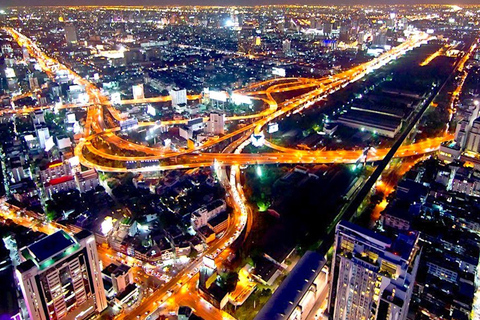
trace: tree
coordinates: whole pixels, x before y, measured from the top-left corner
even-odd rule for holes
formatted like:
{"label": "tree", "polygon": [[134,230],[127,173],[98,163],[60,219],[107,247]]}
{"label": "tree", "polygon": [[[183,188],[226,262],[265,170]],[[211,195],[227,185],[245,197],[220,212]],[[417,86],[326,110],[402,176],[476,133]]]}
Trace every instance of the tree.
{"label": "tree", "polygon": [[235,288],[238,281],[238,274],[234,272],[229,272],[220,275],[219,285],[228,292],[232,292]]}

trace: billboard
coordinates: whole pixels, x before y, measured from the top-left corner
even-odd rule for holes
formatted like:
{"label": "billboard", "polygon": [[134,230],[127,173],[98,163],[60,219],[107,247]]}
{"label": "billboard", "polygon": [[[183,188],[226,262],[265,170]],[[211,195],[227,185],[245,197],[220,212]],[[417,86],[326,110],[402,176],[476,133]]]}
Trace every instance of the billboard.
{"label": "billboard", "polygon": [[212,91],[212,89],[209,93],[210,97],[210,99],[219,101],[224,102],[228,101],[227,100],[227,93],[223,91]]}
{"label": "billboard", "polygon": [[268,133],[274,133],[278,131],[279,127],[277,123],[269,123],[268,126]]}
{"label": "billboard", "polygon": [[231,97],[232,101],[237,105],[245,104],[250,105],[252,104],[251,98],[248,96],[236,93],[233,93]]}
{"label": "billboard", "polygon": [[272,73],[273,75],[277,75],[281,77],[285,77],[286,75],[286,70],[283,68],[273,67],[272,69]]}

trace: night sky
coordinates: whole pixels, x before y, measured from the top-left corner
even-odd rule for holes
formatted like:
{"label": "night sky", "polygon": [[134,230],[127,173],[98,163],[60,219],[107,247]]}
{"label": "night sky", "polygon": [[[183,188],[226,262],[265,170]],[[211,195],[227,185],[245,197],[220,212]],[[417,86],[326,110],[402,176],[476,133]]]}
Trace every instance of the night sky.
{"label": "night sky", "polygon": [[[365,1],[353,0],[342,0],[338,1],[332,0],[319,0],[315,1],[309,0],[226,0],[105,0],[101,1],[97,0],[0,0],[0,7],[12,6],[65,5],[240,5],[254,5],[277,4],[316,4],[320,5],[331,4],[395,4],[399,3],[406,4],[415,4],[419,2],[415,0],[369,0]],[[479,4],[479,0],[434,0],[433,3],[458,4]]]}

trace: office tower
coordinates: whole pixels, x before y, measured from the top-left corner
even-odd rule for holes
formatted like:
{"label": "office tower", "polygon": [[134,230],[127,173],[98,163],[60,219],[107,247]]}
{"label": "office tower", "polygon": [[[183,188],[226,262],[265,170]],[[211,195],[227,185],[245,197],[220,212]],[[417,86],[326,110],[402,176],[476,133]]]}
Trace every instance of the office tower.
{"label": "office tower", "polygon": [[104,310],[107,306],[94,235],[86,231],[82,231],[73,237],[63,231],[58,231],[53,234],[45,237],[21,250],[21,257],[24,261],[17,268],[16,273],[30,316],[32,320],[67,319],[74,319],[78,320],[87,319],[97,312]]}
{"label": "office tower", "polygon": [[66,24],[64,28],[65,32],[65,34],[66,42],[69,44],[77,43],[77,38],[76,29],[74,25],[72,24]]}
{"label": "office tower", "polygon": [[413,289],[421,251],[417,245],[418,233],[399,234],[395,240],[386,237],[348,222],[342,221],[337,226],[334,246],[335,250],[332,264],[329,312],[335,320],[377,319],[394,320],[402,320],[406,318]]}
{"label": "office tower", "polygon": [[332,32],[332,23],[330,21],[326,21],[325,23],[324,21],[323,28],[323,34],[326,36],[330,36],[330,35]]}

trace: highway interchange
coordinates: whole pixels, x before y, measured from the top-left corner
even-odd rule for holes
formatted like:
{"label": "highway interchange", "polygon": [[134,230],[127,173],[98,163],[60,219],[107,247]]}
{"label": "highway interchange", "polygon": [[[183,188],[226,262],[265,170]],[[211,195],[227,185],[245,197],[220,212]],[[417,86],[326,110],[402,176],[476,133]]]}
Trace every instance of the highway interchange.
{"label": "highway interchange", "polygon": [[[249,233],[251,220],[249,216],[251,212],[247,205],[239,179],[240,165],[286,163],[355,163],[363,154],[364,150],[343,150],[309,151],[285,148],[266,140],[265,145],[274,151],[269,153],[242,153],[243,149],[248,145],[252,134],[261,134],[267,124],[290,114],[314,106],[330,94],[363,77],[430,39],[429,35],[422,33],[416,34],[403,43],[368,62],[337,74],[319,79],[295,78],[277,78],[254,84],[235,92],[264,102],[265,109],[256,114],[227,117],[226,121],[247,120],[251,122],[236,130],[217,137],[212,137],[205,142],[192,148],[176,151],[163,148],[154,148],[126,140],[116,135],[121,131],[117,124],[124,119],[97,87],[57,61],[49,57],[32,41],[14,29],[6,29],[20,45],[27,48],[32,56],[36,58],[41,68],[53,79],[59,70],[66,71],[73,82],[84,86],[90,100],[87,106],[87,115],[84,128],[84,136],[76,146],[75,153],[82,165],[106,172],[137,172],[180,169],[213,166],[228,194],[227,201],[233,209],[232,220],[223,236],[212,243],[206,251],[186,266],[184,270],[143,300],[132,312],[119,314],[116,319],[148,318],[160,305],[166,309],[173,309],[180,305],[189,305],[205,318],[216,319],[220,318],[231,319],[229,315],[222,311],[214,308],[196,295],[195,285],[198,269],[202,266],[204,257],[212,257],[219,266],[228,255],[221,254],[243,233]],[[446,134],[444,137],[433,138],[399,148],[396,157],[405,157],[435,151],[444,140],[452,139]],[[285,101],[276,101],[273,95],[294,90],[303,90],[307,92]],[[145,122],[137,126],[150,128],[160,125],[170,126],[185,124],[188,120],[172,120],[159,123]],[[382,160],[390,149],[370,149],[367,155],[368,161]],[[157,165],[132,168],[127,168],[126,163],[158,159]],[[169,97],[158,97],[124,102],[129,104],[164,101],[168,101]],[[212,153],[207,151],[224,141],[233,141],[220,153]],[[100,138],[103,143],[110,144],[114,149],[98,147]],[[119,154],[110,150],[124,150],[126,154]],[[189,99],[199,100],[200,96],[190,96]],[[21,110],[25,113],[35,108]],[[226,166],[231,169],[227,174]]]}

